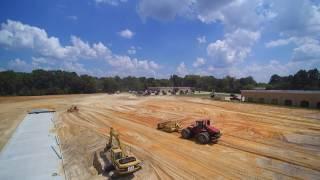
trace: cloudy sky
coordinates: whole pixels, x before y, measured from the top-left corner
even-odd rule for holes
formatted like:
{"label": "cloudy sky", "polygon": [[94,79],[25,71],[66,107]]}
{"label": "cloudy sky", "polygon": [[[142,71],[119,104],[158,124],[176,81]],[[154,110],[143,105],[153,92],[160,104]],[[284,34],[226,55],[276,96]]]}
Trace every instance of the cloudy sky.
{"label": "cloudy sky", "polygon": [[155,77],[167,77],[173,74],[183,75],[188,74],[213,75],[219,78],[228,75],[237,77],[252,76],[258,81],[266,82],[272,74],[287,75],[295,72],[300,69],[320,68],[320,0],[181,0],[53,0],[49,1],[37,0],[24,1],[18,0],[0,0],[0,70],[10,70],[29,72],[33,69],[60,69],[98,76],[129,75]]}

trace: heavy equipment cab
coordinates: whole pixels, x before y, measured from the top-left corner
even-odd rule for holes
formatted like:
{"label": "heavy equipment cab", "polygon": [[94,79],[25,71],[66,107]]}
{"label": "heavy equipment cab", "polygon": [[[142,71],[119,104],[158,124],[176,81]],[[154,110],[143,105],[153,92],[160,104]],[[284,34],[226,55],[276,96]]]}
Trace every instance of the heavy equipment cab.
{"label": "heavy equipment cab", "polygon": [[206,125],[210,126],[210,120],[200,120],[196,121],[195,127],[196,125],[197,127],[202,129],[202,128],[206,127],[204,126]]}
{"label": "heavy equipment cab", "polygon": [[111,151],[112,151],[111,155],[112,159],[116,159],[115,160],[123,158],[122,157],[122,151],[118,148],[112,148]]}

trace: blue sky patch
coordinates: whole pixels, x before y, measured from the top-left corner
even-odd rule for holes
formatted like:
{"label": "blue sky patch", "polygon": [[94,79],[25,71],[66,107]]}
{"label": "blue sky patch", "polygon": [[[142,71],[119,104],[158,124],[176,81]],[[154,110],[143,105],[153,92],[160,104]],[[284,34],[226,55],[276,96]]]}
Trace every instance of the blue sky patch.
{"label": "blue sky patch", "polygon": [[287,75],[301,69],[320,68],[320,6],[319,1],[302,0],[285,0],[280,2],[275,0],[232,0],[222,1],[200,0],[117,0],[46,1],[38,0],[26,1],[10,0],[2,0],[0,4],[0,70],[11,70],[27,72],[40,68],[45,69],[59,69],[97,76],[144,76],[161,78],[176,74],[182,76],[189,74],[211,75],[221,77],[228,75],[238,77],[253,76],[257,81],[267,82],[272,74]]}

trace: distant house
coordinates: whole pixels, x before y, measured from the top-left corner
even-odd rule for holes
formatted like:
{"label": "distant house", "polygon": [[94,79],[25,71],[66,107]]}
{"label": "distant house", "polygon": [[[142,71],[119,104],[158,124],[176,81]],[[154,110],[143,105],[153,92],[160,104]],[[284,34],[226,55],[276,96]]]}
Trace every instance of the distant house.
{"label": "distant house", "polygon": [[263,103],[279,105],[294,106],[303,107],[316,108],[320,109],[320,91],[314,91],[292,90],[241,90],[241,95],[244,99],[245,101],[250,102]]}

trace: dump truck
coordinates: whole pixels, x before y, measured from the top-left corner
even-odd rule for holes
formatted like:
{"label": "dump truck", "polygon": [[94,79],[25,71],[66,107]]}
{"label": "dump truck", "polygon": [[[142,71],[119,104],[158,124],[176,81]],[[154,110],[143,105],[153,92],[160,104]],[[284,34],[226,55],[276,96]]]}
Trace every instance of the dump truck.
{"label": "dump truck", "polygon": [[132,155],[128,155],[124,149],[122,144],[120,141],[119,135],[111,126],[110,131],[110,135],[108,144],[106,146],[107,151],[108,155],[107,156],[110,162],[111,162],[111,166],[106,168],[107,171],[109,171],[109,176],[112,177],[117,177],[119,176],[133,173],[141,169],[141,161],[136,158],[136,157]]}
{"label": "dump truck", "polygon": [[179,122],[177,121],[164,121],[166,122],[161,122],[157,124],[157,129],[167,132],[179,132],[181,130],[181,126]]}
{"label": "dump truck", "polygon": [[181,131],[181,134],[182,138],[186,139],[190,139],[194,137],[195,137],[196,141],[197,142],[201,144],[206,144],[212,142],[212,143],[216,143],[221,136],[221,134],[220,130],[210,125],[210,121],[209,119],[205,119],[203,120],[198,120],[194,123]]}

